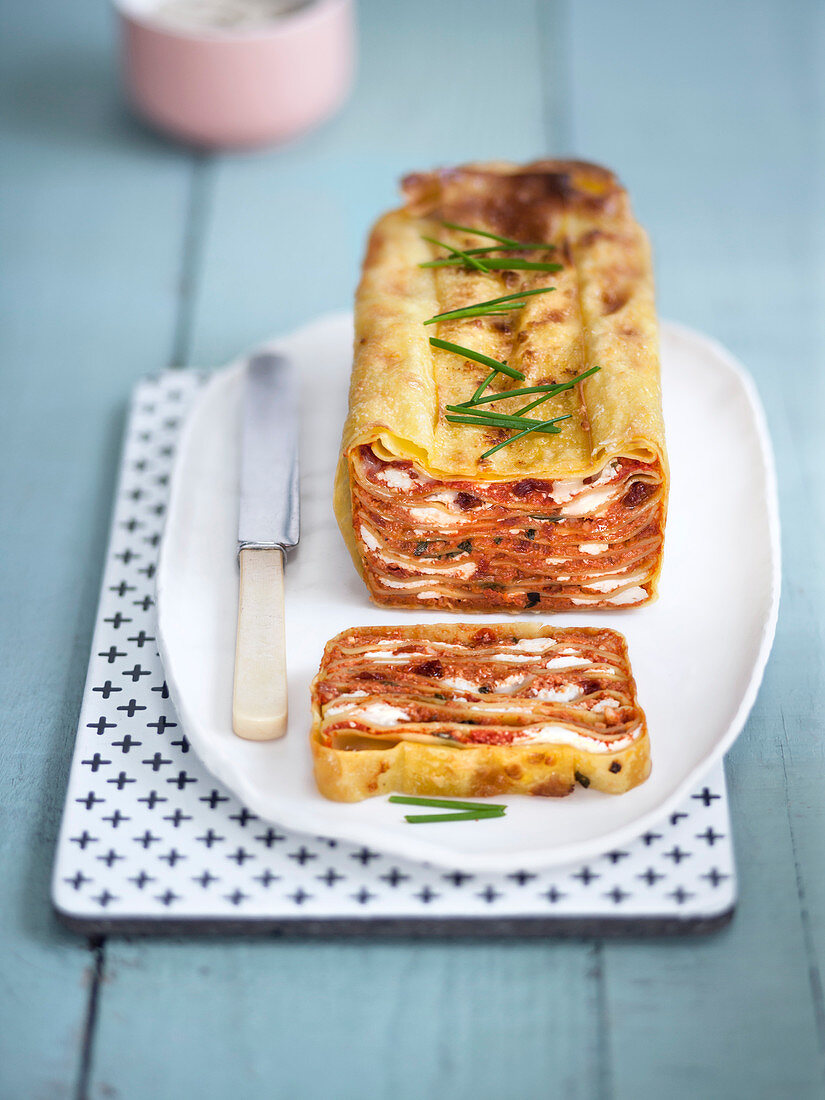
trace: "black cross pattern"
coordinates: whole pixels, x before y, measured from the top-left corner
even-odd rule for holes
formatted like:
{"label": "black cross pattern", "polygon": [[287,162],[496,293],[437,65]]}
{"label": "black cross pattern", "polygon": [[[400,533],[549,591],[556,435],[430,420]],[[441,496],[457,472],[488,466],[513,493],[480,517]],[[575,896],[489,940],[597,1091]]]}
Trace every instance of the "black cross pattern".
{"label": "black cross pattern", "polygon": [[359,861],[365,866],[369,865],[370,861],[379,858],[380,853],[372,851],[365,846],[358,851],[351,854],[351,858]]}
{"label": "black cross pattern", "polygon": [[[318,880],[323,882],[330,886],[334,886],[337,881],[342,881],[347,877],[337,872],[334,868],[330,867],[323,875],[316,876]],[[397,885],[397,881],[392,883],[392,885]],[[381,876],[386,880],[388,876]],[[405,878],[409,876],[399,876]]]}
{"label": "black cross pattern", "polygon": [[147,709],[146,705],[138,705],[136,700],[134,698],[129,700],[128,704],[118,706],[117,711],[124,711],[129,718],[133,718],[136,713]]}
{"label": "black cross pattern", "polygon": [[[147,796],[138,799],[138,801],[146,804],[150,810],[154,809],[155,805],[161,802],[167,802],[168,799],[159,795],[157,791],[151,790]],[[148,761],[144,761],[144,763],[148,763]]]}
{"label": "black cross pattern", "polygon": [[318,858],[316,854],[303,845],[295,852],[289,853],[288,858],[292,859],[302,866],[308,861]]}
{"label": "black cross pattern", "polygon": [[112,692],[119,692],[123,690],[122,688],[113,686],[110,680],[106,680],[102,687],[93,687],[92,691],[101,693],[103,699],[107,700]]}
{"label": "black cross pattern", "polygon": [[172,815],[164,816],[163,820],[170,821],[176,829],[178,828],[182,822],[192,820],[192,816],[185,814],[177,807]]}
{"label": "black cross pattern", "polygon": [[477,896],[481,898],[487,903],[491,903],[504,895],[498,891],[489,883]]}
{"label": "black cross pattern", "polygon": [[669,851],[664,853],[665,858],[672,859],[674,863],[678,865],[682,860],[690,858],[691,853],[683,850],[677,845],[676,845]]}
{"label": "black cross pattern", "polygon": [[155,728],[158,734],[163,734],[167,728],[176,728],[178,723],[169,721],[166,715],[161,714],[156,722],[146,722],[147,728]]}
{"label": "black cross pattern", "polygon": [[[381,880],[387,882],[391,887],[395,888],[402,882],[410,880],[410,875],[404,873],[394,866],[387,872],[380,876]],[[329,875],[334,873],[332,869],[326,873]],[[345,876],[336,876],[342,878]]]}
{"label": "black cross pattern", "polygon": [[510,880],[515,881],[519,886],[523,886],[537,877],[536,874],[521,870],[508,874],[507,876]]}
{"label": "black cross pattern", "polygon": [[[244,848],[239,846],[235,852],[227,855],[227,858],[236,862],[239,866],[243,866],[246,861],[257,858],[254,854],[246,851]],[[311,854],[306,852],[307,858],[316,858]],[[301,849],[301,853],[305,853],[305,849]],[[306,862],[303,858],[300,862]]]}
{"label": "black cross pattern", "polygon": [[631,896],[631,894],[621,889],[621,887],[617,885],[612,888],[612,890],[606,892],[605,896],[610,898],[615,904],[621,903],[625,899]]}
{"label": "black cross pattern", "polygon": [[155,752],[151,758],[143,760],[142,763],[150,766],[155,773],[163,766],[173,762],[171,758],[164,758],[160,752]]}
{"label": "black cross pattern", "polygon": [[177,863],[187,858],[187,856],[181,853],[175,848],[173,847],[168,853],[160,855],[158,858],[168,863],[171,868],[175,867]]}
{"label": "black cross pattern", "polygon": [[150,830],[147,829],[142,836],[136,837],[134,838],[135,842],[140,843],[144,849],[148,849],[152,843],[160,843],[161,838],[152,834]]}
{"label": "black cross pattern", "polygon": [[[119,651],[115,645],[111,645],[108,651],[99,652],[98,656],[106,658],[108,664],[113,664],[117,658],[127,655],[127,651]],[[109,681],[107,681],[108,690],[120,690],[118,689],[112,689]]]}
{"label": "black cross pattern", "polygon": [[272,882],[280,880],[281,876],[276,875],[267,868],[259,876],[254,876],[255,880],[261,883],[266,888],[268,888]]}
{"label": "black cross pattern", "polygon": [[225,837],[216,834],[213,829],[209,828],[204,836],[198,837],[197,839],[206,845],[210,850],[214,843],[224,841]]}
{"label": "black cross pattern", "polygon": [[116,728],[117,723],[108,723],[105,716],[100,716],[96,723],[86,723],[87,728],[94,729],[97,734],[101,736],[104,734],[106,729],[111,728]]}
{"label": "black cross pattern", "polygon": [[577,872],[572,875],[573,878],[577,879],[587,886],[594,880],[601,877],[600,874],[592,871],[589,866],[585,865]]}
{"label": "black cross pattern", "polygon": [[213,882],[219,881],[219,877],[210,873],[208,869],[205,869],[201,875],[193,877],[193,881],[198,883],[201,887],[205,889]]}
{"label": "black cross pattern", "polygon": [[93,881],[92,879],[83,875],[81,871],[77,871],[74,876],[64,878],[64,881],[70,883],[76,891],[79,890],[84,883],[89,883]]}
{"label": "black cross pattern", "polygon": [[121,740],[112,742],[112,747],[121,747],[123,754],[128,754],[133,747],[138,747],[142,745],[142,742],[134,739],[127,733]]}
{"label": "black cross pattern", "polygon": [[108,760],[101,758],[100,754],[96,752],[92,758],[87,760],[83,760],[82,765],[90,767],[93,773],[97,772],[101,766],[107,765],[111,764],[111,760]]}
{"label": "black cross pattern", "polygon": [[464,883],[472,880],[475,876],[471,874],[458,870],[443,874],[442,877],[450,882],[455,886],[460,888]]}
{"label": "black cross pattern", "polygon": [[706,785],[700,793],[690,796],[694,799],[702,801],[702,802],[705,807],[709,807],[713,801],[721,798],[720,794],[712,793]]}
{"label": "black cross pattern", "polygon": [[657,881],[662,879],[666,876],[658,872],[653,867],[648,867],[646,871],[636,876],[646,882],[648,886],[653,886]]}

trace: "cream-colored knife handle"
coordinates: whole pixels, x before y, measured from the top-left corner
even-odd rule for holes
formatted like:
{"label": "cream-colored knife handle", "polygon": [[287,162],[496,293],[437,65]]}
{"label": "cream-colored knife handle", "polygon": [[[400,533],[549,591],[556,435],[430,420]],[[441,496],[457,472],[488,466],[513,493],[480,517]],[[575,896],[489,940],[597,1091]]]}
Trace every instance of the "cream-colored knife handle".
{"label": "cream-colored knife handle", "polygon": [[285,652],[283,554],[280,549],[246,549],[240,551],[240,581],[233,706],[233,727],[236,735],[249,740],[269,740],[282,737],[287,730],[287,693]]}

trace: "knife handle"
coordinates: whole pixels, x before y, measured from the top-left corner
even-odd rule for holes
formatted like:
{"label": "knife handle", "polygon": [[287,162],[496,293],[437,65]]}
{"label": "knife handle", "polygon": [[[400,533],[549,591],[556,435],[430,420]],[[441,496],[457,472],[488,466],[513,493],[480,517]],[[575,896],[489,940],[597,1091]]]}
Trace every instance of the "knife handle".
{"label": "knife handle", "polygon": [[285,734],[287,723],[287,691],[285,654],[283,552],[279,549],[247,549],[240,551],[240,579],[233,704],[233,727],[236,734],[244,739],[260,741],[280,738]]}

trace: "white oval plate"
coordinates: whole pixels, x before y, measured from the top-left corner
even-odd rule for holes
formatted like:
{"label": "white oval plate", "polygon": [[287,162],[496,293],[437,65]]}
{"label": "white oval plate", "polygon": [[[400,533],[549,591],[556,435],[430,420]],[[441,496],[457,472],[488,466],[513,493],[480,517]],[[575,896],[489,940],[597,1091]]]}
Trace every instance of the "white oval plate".
{"label": "white oval plate", "polygon": [[286,621],[290,718],[287,737],[272,743],[247,743],[231,733],[231,706],[238,581],[236,560],[239,421],[242,363],[215,373],[187,421],[180,444],[158,574],[159,640],[170,691],[192,745],[208,768],[259,816],[299,831],[344,839],[413,859],[472,870],[502,871],[541,867],[592,857],[630,840],[670,811],[735,740],[753,704],[773,640],[780,589],[779,523],[772,455],[763,412],[750,378],[721,346],[684,327],[666,323],[662,330],[663,387],[673,484],[659,602],[641,610],[541,616],[558,624],[610,625],[626,634],[640,700],[649,720],[653,773],[645,784],[619,797],[580,788],[563,800],[510,796],[505,819],[417,826],[403,822],[404,808],[379,797],[354,804],[333,803],[320,796],[313,782],[309,744],[309,686],[329,637],[354,625],[455,621],[449,613],[384,611],[372,605],[343,545],[332,511],[332,481],[346,405],[351,353],[351,318],[346,314],[326,316],[274,345],[296,359],[302,381],[302,538],[287,567]]}

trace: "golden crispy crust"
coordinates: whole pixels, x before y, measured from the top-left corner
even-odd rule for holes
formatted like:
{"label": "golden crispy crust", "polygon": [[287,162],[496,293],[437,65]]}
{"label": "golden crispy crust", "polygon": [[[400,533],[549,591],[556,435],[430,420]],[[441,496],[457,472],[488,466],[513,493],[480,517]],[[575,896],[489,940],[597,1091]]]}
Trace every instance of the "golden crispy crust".
{"label": "golden crispy crust", "polygon": [[[334,497],[336,516],[357,568],[365,575],[364,551],[353,528],[353,460],[359,448],[366,446],[383,462],[408,462],[439,481],[514,482],[528,477],[550,479],[593,477],[612,459],[622,457],[652,465],[662,483],[658,526],[661,540],[666,514],[669,478],[662,417],[658,342],[648,238],[633,217],[627,194],[610,171],[578,161],[541,161],[521,167],[507,164],[473,165],[412,175],[403,182],[407,205],[382,217],[372,231],[356,300],[356,329],[349,413],[344,429]],[[569,380],[594,365],[601,370],[548,404],[554,416],[569,415],[558,435],[531,434],[482,460],[481,455],[511,432],[446,421],[445,406],[466,401],[488,370],[428,343],[432,335],[509,363],[525,375],[524,382],[494,381],[495,390]],[[462,248],[484,246],[489,240],[443,227],[444,219],[521,240],[553,243],[554,251],[526,251],[523,257],[562,263],[560,272],[475,272],[453,267],[423,268],[419,265],[445,253],[421,238],[428,235]],[[554,291],[528,298],[524,307],[506,316],[423,323],[435,314],[513,292],[553,285]],[[373,598],[383,604],[430,606],[402,595],[393,600],[371,586]],[[647,599],[654,598],[662,549],[646,584]],[[520,399],[497,402],[496,412],[516,413]],[[474,597],[461,607],[486,610],[485,600]],[[431,606],[454,606],[442,596]]]}
{"label": "golden crispy crust", "polygon": [[[318,789],[329,799],[352,802],[392,791],[421,795],[475,797],[514,793],[556,797],[570,794],[577,783],[610,793],[621,793],[643,781],[650,772],[649,741],[644,712],[639,708],[624,637],[611,629],[553,628],[535,623],[352,628],[328,642],[319,672],[313,682],[311,747]],[[579,733],[572,744],[537,741],[529,743],[474,743],[474,738],[506,738],[548,723]],[[371,725],[368,708],[406,709],[410,721],[396,728]],[[365,739],[363,748],[335,747],[339,736]],[[447,736],[457,747],[421,742]],[[372,747],[385,737],[387,747]],[[514,672],[522,685],[513,687]]]}
{"label": "golden crispy crust", "polygon": [[[631,746],[618,753],[599,755],[585,753],[567,746],[483,746],[458,752],[412,743],[401,743],[388,750],[347,751],[330,749],[320,744],[314,732],[311,742],[316,782],[321,793],[330,800],[350,802],[393,792],[440,797],[485,797],[503,794],[526,794],[555,797],[568,795],[574,790],[577,775],[586,778],[590,787],[609,793],[620,794],[643,782],[650,773],[649,739],[647,732]],[[620,772],[612,773],[609,766],[616,761],[622,765]]]}

